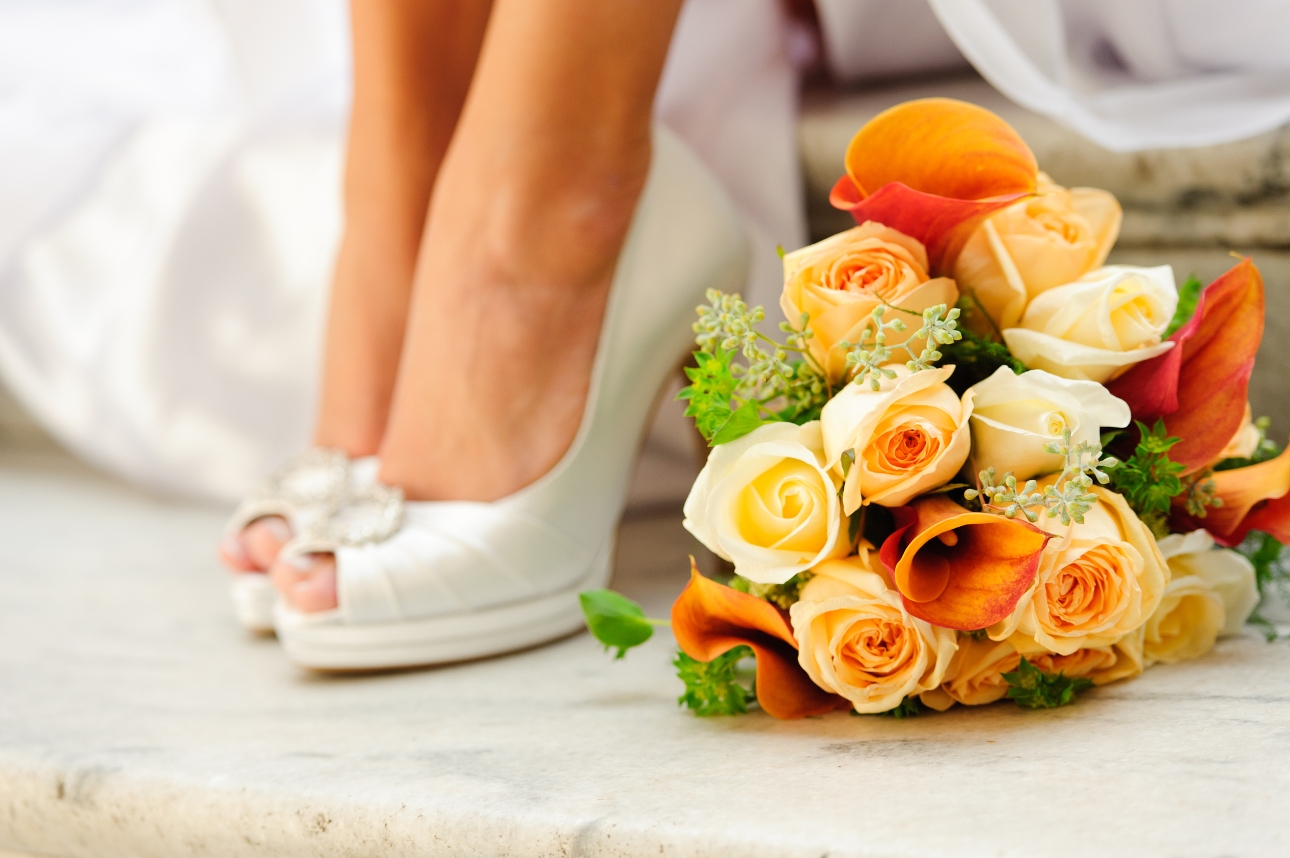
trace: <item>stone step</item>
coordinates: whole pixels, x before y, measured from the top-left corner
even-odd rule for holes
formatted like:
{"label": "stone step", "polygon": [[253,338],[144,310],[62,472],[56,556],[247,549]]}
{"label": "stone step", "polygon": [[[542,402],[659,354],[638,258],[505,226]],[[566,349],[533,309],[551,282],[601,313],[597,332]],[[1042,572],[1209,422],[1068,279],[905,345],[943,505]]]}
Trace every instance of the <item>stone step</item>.
{"label": "stone step", "polygon": [[[1088,692],[1072,707],[1032,713],[1008,704],[901,719],[837,715],[779,723],[762,714],[700,720],[679,709],[667,630],[617,662],[585,634],[510,657],[429,670],[351,677],[308,676],[288,665],[274,639],[247,636],[235,625],[212,549],[225,511],[148,497],[58,455],[0,455],[0,850],[62,858],[339,858],[353,856],[579,856],[583,858],[817,858],[1043,856],[1237,855],[1248,858],[1283,855],[1290,836],[1285,774],[1290,767],[1290,647],[1250,636],[1223,641],[1206,659],[1153,668],[1137,680]],[[662,617],[686,578],[687,554],[697,549],[673,512],[629,520],[622,527],[615,585]]]}
{"label": "stone step", "polygon": [[890,106],[912,98],[939,96],[956,98],[988,107],[1013,125],[1034,151],[1040,166],[1062,185],[1102,187],[1116,195],[1126,210],[1122,244],[1157,245],[1201,243],[1233,246],[1290,247],[1290,130],[1282,129],[1238,142],[1211,147],[1118,153],[1103,149],[1053,121],[1012,103],[978,76],[958,74],[853,90],[817,89],[806,92],[798,130],[813,235],[822,237],[844,228],[850,221],[827,204],[828,191],[842,172],[843,154],[852,135],[870,118]]}

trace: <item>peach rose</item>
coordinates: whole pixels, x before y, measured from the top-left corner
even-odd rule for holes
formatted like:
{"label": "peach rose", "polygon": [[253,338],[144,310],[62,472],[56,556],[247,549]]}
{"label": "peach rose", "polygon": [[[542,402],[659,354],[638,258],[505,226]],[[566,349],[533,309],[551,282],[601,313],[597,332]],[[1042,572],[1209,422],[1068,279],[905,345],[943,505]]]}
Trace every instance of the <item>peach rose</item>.
{"label": "peach rose", "polygon": [[953,366],[913,372],[902,366],[895,366],[896,378],[883,379],[878,392],[865,385],[848,384],[822,408],[821,421],[826,466],[841,476],[843,455],[853,450],[854,460],[846,469],[843,493],[844,512],[849,515],[865,503],[898,507],[920,494],[947,483],[965,463],[971,447],[969,424],[973,398],[970,391],[961,399],[944,382],[953,373]]}
{"label": "peach rose", "polygon": [[1048,289],[1030,301],[1017,325],[1001,330],[1008,349],[1029,369],[1041,369],[1065,378],[1107,382],[1137,363],[1162,354],[1172,348],[1174,343],[1161,340],[1176,310],[1178,298],[1171,267],[1104,266],[1071,283]]}
{"label": "peach rose", "polygon": [[813,335],[807,342],[813,357],[834,381],[843,378],[847,371],[845,350],[837,345],[843,341],[858,342],[873,310],[884,302],[909,313],[889,311],[885,319],[899,318],[906,323],[905,333],[887,332],[888,346],[904,343],[921,324],[922,310],[941,304],[953,307],[959,295],[953,279],[944,278],[929,279],[927,254],[921,242],[876,222],[868,222],[783,256],[785,282],[780,305],[789,323],[798,328],[804,312]]}
{"label": "peach rose", "polygon": [[849,548],[835,480],[824,466],[820,424],[815,421],[799,426],[789,423],[769,423],[734,441],[714,447],[705,466],[696,479],[684,507],[684,526],[715,554],[734,563],[736,573],[758,583],[780,584],[824,559],[846,553]]}
{"label": "peach rose", "polygon": [[908,696],[939,687],[956,649],[956,633],[910,616],[903,607],[901,597],[870,564],[868,551],[862,547],[856,556],[823,562],[812,569],[814,575],[802,589],[800,600],[790,607],[790,617],[799,649],[799,663],[816,685],[850,700],[858,713],[876,713],[892,709]]}
{"label": "peach rose", "polygon": [[[1035,581],[1009,617],[988,630],[992,640],[1005,640],[1018,632],[1033,639],[1042,649],[1066,656],[1082,648],[1108,646],[1142,626],[1158,607],[1170,577],[1169,570],[1152,534],[1118,494],[1093,485],[1098,501],[1085,515],[1083,524],[1062,525],[1059,519],[1041,515],[1036,525],[1057,536],[1045,546]],[[1055,476],[1039,481],[1040,489],[1054,481]]]}
{"label": "peach rose", "polygon": [[960,289],[975,296],[1000,330],[1017,326],[1029,301],[1049,289],[1072,282],[1103,264],[1118,235],[1122,216],[1120,205],[1109,192],[1088,188],[1064,189],[1042,172],[1038,174],[1038,195],[1017,203],[985,220],[973,233],[956,260],[954,274]]}
{"label": "peach rose", "polygon": [[984,705],[1005,698],[1009,687],[1004,675],[1017,670],[1022,656],[1045,673],[1063,673],[1067,676],[1089,678],[1099,685],[1142,673],[1141,634],[1139,630],[1109,645],[1082,648],[1065,656],[1047,651],[1033,640],[1022,635],[1015,635],[1005,641],[993,641],[966,635],[960,635],[957,650],[941,686],[919,695],[921,703],[943,712],[955,704]]}

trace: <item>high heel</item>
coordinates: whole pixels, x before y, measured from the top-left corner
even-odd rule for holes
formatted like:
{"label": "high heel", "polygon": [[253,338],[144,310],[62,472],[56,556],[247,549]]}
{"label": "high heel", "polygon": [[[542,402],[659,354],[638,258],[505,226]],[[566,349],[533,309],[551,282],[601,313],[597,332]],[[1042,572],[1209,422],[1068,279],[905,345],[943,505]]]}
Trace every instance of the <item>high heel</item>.
{"label": "high heel", "polygon": [[[264,480],[244,498],[225,525],[223,535],[225,541],[239,541],[242,531],[256,520],[267,517],[282,517],[293,534],[317,530],[344,504],[349,493],[375,484],[380,461],[374,456],[350,460],[343,451],[319,447],[310,447],[296,454]],[[230,583],[230,593],[236,618],[246,629],[259,633],[273,632],[273,611],[278,594],[265,572],[233,572]]]}
{"label": "high heel", "polygon": [[[332,670],[370,669],[432,664],[491,655],[530,646],[570,634],[583,626],[577,593],[606,585],[611,572],[616,526],[622,512],[635,455],[654,395],[692,339],[689,324],[707,289],[737,290],[745,280],[749,255],[743,229],[723,190],[696,158],[669,131],[655,129],[652,167],[615,271],[582,422],[570,448],[552,471],[518,492],[494,502],[408,502],[389,496],[369,496],[332,518],[326,530],[308,529],[282,550],[285,558],[318,551],[335,553],[338,608],[320,613],[300,613],[278,601],[275,628],[290,659],[305,667]],[[391,530],[387,539],[372,539],[372,533]]]}

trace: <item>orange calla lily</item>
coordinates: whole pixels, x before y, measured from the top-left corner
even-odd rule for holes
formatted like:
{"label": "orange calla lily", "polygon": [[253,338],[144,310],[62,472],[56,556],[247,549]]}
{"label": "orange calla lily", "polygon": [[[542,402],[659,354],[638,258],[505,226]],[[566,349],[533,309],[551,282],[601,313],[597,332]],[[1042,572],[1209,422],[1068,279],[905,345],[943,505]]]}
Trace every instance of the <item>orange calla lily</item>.
{"label": "orange calla lily", "polygon": [[739,645],[751,646],[756,655],[756,694],[762,709],[775,718],[792,719],[821,714],[851,705],[845,698],[828,693],[816,685],[798,663],[796,640],[788,616],[770,603],[707,579],[699,573],[691,559],[691,580],[673,605],[671,616],[673,632],[681,649],[693,659],[710,661]]}
{"label": "orange calla lily", "polygon": [[1290,543],[1290,448],[1273,459],[1243,468],[1214,472],[1215,495],[1223,501],[1222,506],[1208,509],[1203,519],[1186,514],[1183,495],[1176,498],[1174,512],[1171,522],[1175,529],[1187,531],[1203,527],[1219,542],[1231,546],[1239,544],[1252,529],[1270,534],[1280,541]]}
{"label": "orange calla lily", "polygon": [[1192,319],[1168,338],[1177,344],[1169,352],[1135,366],[1108,386],[1111,392],[1128,403],[1135,419],[1149,424],[1163,416],[1169,434],[1182,438],[1169,452],[1170,459],[1185,464],[1187,474],[1199,471],[1215,461],[1243,423],[1247,401],[1249,380],[1264,328],[1264,289],[1261,274],[1247,257],[1203,290]]}
{"label": "orange calla lily", "polygon": [[909,614],[946,628],[969,630],[985,628],[1007,617],[1034,580],[1042,551],[1050,536],[1028,522],[1008,519],[995,514],[971,512],[943,495],[928,495],[897,511],[898,528],[883,544],[879,556],[890,572]]}
{"label": "orange calla lily", "polygon": [[845,155],[846,173],[833,188],[829,199],[835,207],[851,212],[857,223],[874,220],[915,238],[925,245],[933,273],[948,272],[967,238],[984,217],[1035,191],[1038,170],[1034,155],[1013,128],[992,112],[975,105],[947,98],[931,98],[906,102],[878,114],[855,134]]}

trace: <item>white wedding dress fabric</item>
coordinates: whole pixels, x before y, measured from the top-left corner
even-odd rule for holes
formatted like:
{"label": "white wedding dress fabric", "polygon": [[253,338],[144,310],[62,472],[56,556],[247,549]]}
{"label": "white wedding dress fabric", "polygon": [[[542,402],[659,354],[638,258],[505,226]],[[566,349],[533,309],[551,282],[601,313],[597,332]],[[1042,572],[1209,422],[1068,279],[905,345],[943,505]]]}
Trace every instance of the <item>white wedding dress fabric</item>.
{"label": "white wedding dress fabric", "polygon": [[[349,72],[346,10],[342,0],[9,0],[0,6],[0,381],[48,431],[77,454],[107,470],[163,491],[231,500],[307,441],[313,411],[329,274],[341,226],[339,191]],[[1219,143],[1271,129],[1290,118],[1290,55],[1278,43],[1290,27],[1290,3],[1263,0],[1132,0],[817,0],[826,57],[836,76],[850,81],[973,66],[1010,98],[1114,149]],[[658,95],[657,115],[696,151],[732,194],[753,240],[753,271],[746,293],[752,302],[775,307],[780,278],[775,246],[798,247],[806,236],[795,127],[798,69],[810,56],[810,40],[773,0],[687,0]]]}

